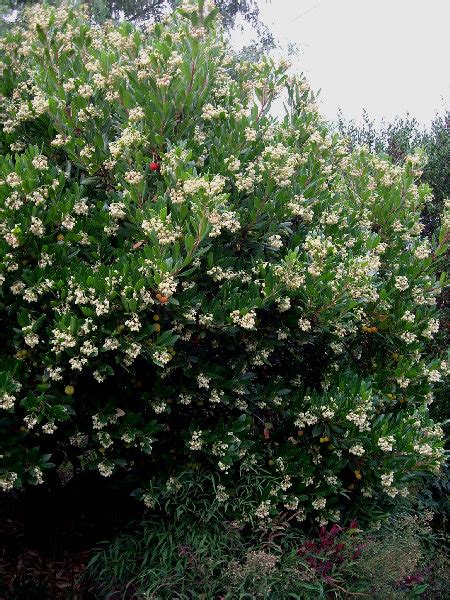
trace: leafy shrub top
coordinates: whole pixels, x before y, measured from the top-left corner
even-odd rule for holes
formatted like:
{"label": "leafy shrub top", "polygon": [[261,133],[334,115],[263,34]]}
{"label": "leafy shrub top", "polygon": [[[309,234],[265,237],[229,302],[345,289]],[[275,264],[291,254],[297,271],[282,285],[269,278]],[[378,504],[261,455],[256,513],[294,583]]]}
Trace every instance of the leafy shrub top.
{"label": "leafy shrub top", "polygon": [[373,151],[389,154],[394,163],[401,164],[407,155],[412,153],[415,148],[423,148],[426,154],[426,161],[420,181],[429,184],[433,193],[422,214],[422,220],[425,224],[424,233],[434,233],[438,227],[441,214],[446,204],[448,210],[450,191],[450,173],[448,167],[448,158],[450,154],[450,111],[436,116],[428,130],[422,130],[416,120],[410,117],[402,118],[397,118],[391,123],[383,123],[379,129],[365,112],[362,126],[352,121],[346,122],[340,117],[338,124],[338,131],[349,138],[350,145],[355,146],[365,144]]}
{"label": "leafy shrub top", "polygon": [[[1,42],[3,131],[0,135],[0,260],[2,288],[0,299],[2,370],[0,376],[1,486],[5,489],[43,481],[45,471],[55,466],[63,478],[73,470],[98,469],[101,475],[126,477],[150,506],[181,493],[187,473],[205,468],[211,475],[211,499],[239,517],[264,519],[280,510],[292,511],[301,521],[311,510],[318,520],[337,519],[348,497],[405,494],[418,472],[438,469],[442,461],[442,429],[429,420],[427,407],[449,366],[432,349],[439,327],[436,299],[445,280],[436,278],[438,259],[445,250],[445,226],[438,240],[421,239],[420,211],[431,190],[414,182],[421,172],[421,156],[408,156],[401,167],[361,149],[350,153],[339,135],[329,133],[319,117],[312,92],[302,77],[288,76],[287,65],[267,59],[257,65],[237,61],[224,41],[210,2],[196,4],[187,2],[164,22],[139,31],[128,24],[93,26],[83,14],[69,7],[32,9],[25,29],[12,30]],[[270,115],[271,103],[286,88],[287,116],[278,120]]]}

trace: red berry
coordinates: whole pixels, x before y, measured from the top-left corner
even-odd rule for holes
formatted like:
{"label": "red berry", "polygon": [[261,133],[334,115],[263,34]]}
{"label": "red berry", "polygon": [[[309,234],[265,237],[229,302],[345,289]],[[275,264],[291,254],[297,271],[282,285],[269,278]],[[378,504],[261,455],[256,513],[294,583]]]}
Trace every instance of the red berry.
{"label": "red berry", "polygon": [[153,171],[159,171],[160,169],[160,164],[156,162],[151,162],[149,166],[150,170]]}

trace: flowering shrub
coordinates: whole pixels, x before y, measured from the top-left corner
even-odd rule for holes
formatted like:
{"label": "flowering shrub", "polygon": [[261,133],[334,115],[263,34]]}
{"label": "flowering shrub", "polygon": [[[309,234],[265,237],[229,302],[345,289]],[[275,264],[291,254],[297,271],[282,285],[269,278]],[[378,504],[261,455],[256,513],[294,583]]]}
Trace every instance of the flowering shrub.
{"label": "flowering shrub", "polygon": [[[252,496],[240,518],[264,520],[283,510],[302,520],[310,514],[321,523],[337,519],[348,497],[407,494],[416,473],[438,470],[443,456],[441,428],[429,420],[427,407],[449,367],[432,349],[439,327],[436,299],[445,281],[435,277],[439,257],[445,252],[447,217],[440,238],[430,241],[421,238],[420,211],[431,191],[414,183],[421,171],[422,157],[409,155],[401,168],[360,148],[350,153],[339,136],[330,134],[317,112],[313,94],[302,77],[288,75],[286,64],[238,62],[226,46],[211,3],[200,0],[197,6],[187,2],[164,22],[139,31],[128,24],[93,26],[81,12],[69,8],[34,7],[28,14],[28,29],[11,30],[1,42],[3,131],[0,135],[1,369],[0,380],[1,486],[4,490],[45,481],[45,472],[55,466],[60,473],[97,468],[101,476],[127,478],[149,507],[180,491],[186,470],[205,470],[213,475],[208,493],[231,515],[238,479],[248,480]],[[286,88],[287,110],[283,120],[270,116],[270,105]]]}

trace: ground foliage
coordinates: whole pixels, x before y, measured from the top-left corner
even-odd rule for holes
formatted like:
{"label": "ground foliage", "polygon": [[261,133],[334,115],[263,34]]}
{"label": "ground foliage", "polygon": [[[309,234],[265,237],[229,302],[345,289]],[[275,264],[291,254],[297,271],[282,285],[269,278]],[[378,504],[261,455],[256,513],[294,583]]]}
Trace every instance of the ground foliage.
{"label": "ground foliage", "polygon": [[218,598],[313,599],[374,598],[378,600],[416,598],[424,600],[441,598],[448,584],[448,562],[429,526],[430,514],[424,513],[420,518],[404,513],[391,518],[383,525],[363,532],[354,520],[346,528],[336,524],[322,528],[314,535],[309,536],[289,527],[265,532],[254,532],[251,540],[238,528],[227,525],[208,527],[204,525],[187,526],[187,520],[166,525],[160,520],[146,521],[110,543],[102,545],[93,556],[87,568],[92,590],[101,598]]}

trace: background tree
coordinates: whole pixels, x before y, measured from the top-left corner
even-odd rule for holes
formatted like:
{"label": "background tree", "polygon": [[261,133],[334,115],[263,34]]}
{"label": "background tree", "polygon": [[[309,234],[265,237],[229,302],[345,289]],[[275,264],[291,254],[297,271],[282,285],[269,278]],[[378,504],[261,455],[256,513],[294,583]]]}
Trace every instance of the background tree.
{"label": "background tree", "polygon": [[[165,12],[176,7],[180,0],[94,0],[91,4],[93,8],[100,16],[108,18],[119,19],[124,18],[133,22],[150,19],[159,20]],[[216,4],[220,11],[226,27],[233,28],[237,15],[242,15],[244,19],[256,27],[260,26],[260,15],[257,0],[217,0]]]}

